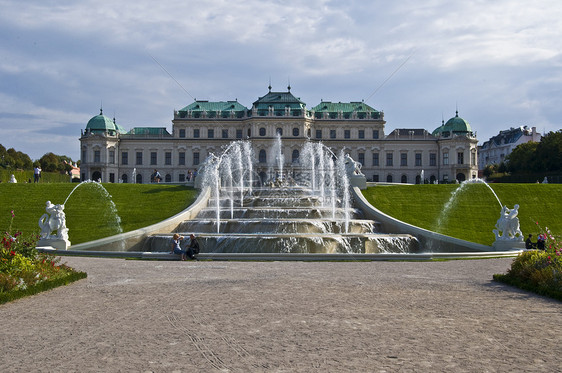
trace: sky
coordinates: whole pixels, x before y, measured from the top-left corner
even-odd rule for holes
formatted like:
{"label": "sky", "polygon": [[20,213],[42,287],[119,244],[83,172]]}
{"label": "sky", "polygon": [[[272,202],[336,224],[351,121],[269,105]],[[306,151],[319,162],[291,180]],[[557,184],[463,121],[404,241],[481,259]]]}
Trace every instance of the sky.
{"label": "sky", "polygon": [[26,153],[34,160],[49,152],[79,160],[79,138],[89,119],[101,111],[127,129],[140,126],[167,127],[171,132],[173,113],[198,99],[216,101],[237,100],[248,108],[272,86],[272,91],[285,91],[290,83],[292,93],[312,108],[323,101],[346,102],[363,100],[375,109],[384,111],[387,134],[396,128],[425,128],[431,132],[458,111],[476,133],[480,144],[505,129],[526,125],[544,133],[562,129],[562,4],[557,0],[518,1],[514,0],[479,1],[411,0],[383,1],[345,0],[246,0],[242,1],[210,0],[111,1],[97,0],[0,0],[0,145]]}

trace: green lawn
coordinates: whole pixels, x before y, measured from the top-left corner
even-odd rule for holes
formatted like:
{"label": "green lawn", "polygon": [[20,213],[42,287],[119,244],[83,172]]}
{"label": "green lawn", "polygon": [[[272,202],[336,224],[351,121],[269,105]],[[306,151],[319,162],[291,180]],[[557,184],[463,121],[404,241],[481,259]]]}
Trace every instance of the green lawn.
{"label": "green lawn", "polygon": [[[483,184],[465,184],[452,201],[449,209],[445,210],[445,206],[459,185],[382,185],[368,188],[363,193],[373,206],[398,219],[417,226],[455,237],[490,246],[496,238],[492,232],[500,215],[501,207],[491,191]],[[519,218],[522,232],[526,235],[531,232],[535,239],[539,232],[538,221],[542,228],[547,227],[556,235],[562,234],[562,220],[559,215],[562,207],[562,184],[489,184],[503,204],[512,209],[515,204],[519,204]]]}
{"label": "green lawn", "polygon": [[[85,183],[79,186],[72,194],[65,205],[66,218],[71,243],[76,244],[151,225],[174,215],[193,203],[198,193],[192,188],[174,185],[152,184],[102,184],[103,188],[99,185]],[[45,205],[48,200],[55,204],[62,204],[71,192],[79,184],[63,183],[18,184],[0,183],[0,231],[6,231],[9,227],[12,209],[15,215],[12,225],[12,232],[20,230],[26,233],[39,232],[38,220],[45,212]],[[111,200],[116,208],[116,214],[112,207]]]}

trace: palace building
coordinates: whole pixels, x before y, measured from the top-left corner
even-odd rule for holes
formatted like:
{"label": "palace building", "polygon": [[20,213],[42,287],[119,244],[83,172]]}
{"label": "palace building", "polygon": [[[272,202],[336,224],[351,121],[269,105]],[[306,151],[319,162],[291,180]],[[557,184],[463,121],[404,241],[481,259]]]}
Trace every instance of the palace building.
{"label": "palace building", "polygon": [[468,122],[456,115],[431,132],[421,128],[401,128],[386,134],[384,114],[363,102],[335,102],[323,101],[311,108],[292,94],[290,85],[285,92],[268,91],[248,108],[237,101],[212,101],[197,100],[173,114],[171,134],[165,127],[134,127],[128,131],[101,112],[89,120],[80,138],[81,154],[81,178],[106,182],[149,183],[151,175],[156,168],[162,177],[162,182],[185,183],[211,153],[219,154],[223,146],[233,141],[247,140],[251,142],[257,163],[257,169],[266,169],[275,162],[271,146],[278,133],[281,137],[285,162],[284,170],[292,171],[299,168],[299,152],[306,141],[321,142],[336,154],[343,150],[362,165],[362,170],[368,181],[406,183],[463,181],[468,178],[476,178],[478,173],[477,140]]}

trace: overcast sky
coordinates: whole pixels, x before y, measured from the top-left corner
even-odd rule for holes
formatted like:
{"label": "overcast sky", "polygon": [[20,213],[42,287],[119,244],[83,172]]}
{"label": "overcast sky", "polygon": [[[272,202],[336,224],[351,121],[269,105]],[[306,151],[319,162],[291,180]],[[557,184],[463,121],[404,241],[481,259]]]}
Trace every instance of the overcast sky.
{"label": "overcast sky", "polygon": [[285,91],[290,80],[291,91],[311,108],[323,100],[347,102],[364,100],[373,107],[385,113],[387,135],[395,128],[423,128],[432,131],[459,111],[459,115],[469,122],[481,143],[501,130],[522,125],[536,126],[540,133],[562,129],[562,4],[558,0],[512,1],[505,0],[483,1],[399,0],[395,1],[251,0],[161,1],[40,0],[12,1],[0,0],[0,144],[25,152],[36,160],[49,151],[78,160],[80,132],[103,104],[103,112],[127,129],[137,126],[170,127],[174,109],[179,109],[198,99],[238,101],[249,108],[258,97],[265,95],[270,79],[274,91]]}

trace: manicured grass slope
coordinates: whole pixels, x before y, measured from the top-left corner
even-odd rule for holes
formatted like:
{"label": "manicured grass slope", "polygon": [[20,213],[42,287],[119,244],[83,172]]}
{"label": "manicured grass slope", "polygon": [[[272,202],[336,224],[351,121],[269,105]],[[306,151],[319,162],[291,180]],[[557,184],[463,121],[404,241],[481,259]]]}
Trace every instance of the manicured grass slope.
{"label": "manicured grass slope", "polygon": [[[492,232],[500,215],[501,207],[491,191],[483,184],[466,184],[456,195],[449,209],[445,210],[445,206],[459,185],[382,185],[369,188],[362,192],[372,205],[391,216],[408,223],[451,236],[490,246],[496,238]],[[562,220],[560,214],[562,203],[562,184],[489,184],[503,204],[512,209],[515,204],[519,204],[519,218],[522,232],[526,235],[532,232],[535,240],[539,230],[536,221],[543,227],[548,227],[556,235],[562,234]]]}
{"label": "manicured grass slope", "polygon": [[[74,191],[67,202],[65,208],[70,241],[73,245],[119,233],[119,226],[125,232],[154,224],[183,210],[195,200],[197,193],[194,189],[182,186],[155,184],[103,184],[115,205],[122,224],[117,224],[115,215],[111,209],[111,205],[102,188],[89,184],[83,184]],[[56,204],[62,204],[70,193],[77,185],[68,183],[18,184],[1,183],[0,188],[0,231],[8,230],[11,216],[10,210],[14,210],[15,216],[12,226],[12,232],[20,230],[26,233],[39,232],[38,220],[45,212],[45,206],[47,199]]]}

